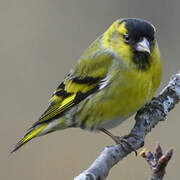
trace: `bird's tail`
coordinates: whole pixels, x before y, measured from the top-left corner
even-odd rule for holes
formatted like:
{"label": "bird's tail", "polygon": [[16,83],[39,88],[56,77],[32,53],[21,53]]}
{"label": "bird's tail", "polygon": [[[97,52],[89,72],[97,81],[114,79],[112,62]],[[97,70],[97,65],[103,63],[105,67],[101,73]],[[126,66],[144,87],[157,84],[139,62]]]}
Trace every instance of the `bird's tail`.
{"label": "bird's tail", "polygon": [[48,125],[47,122],[46,124],[42,124],[37,127],[34,127],[33,129],[33,127],[28,130],[24,136],[15,146],[12,150],[11,153],[15,152],[16,151],[22,146],[32,139],[40,134]]}
{"label": "bird's tail", "polygon": [[52,121],[44,123],[39,124],[35,124],[28,130],[24,136],[15,146],[12,150],[11,153],[15,152],[16,151],[25,144],[32,139],[36,137],[44,135],[57,130],[64,129],[68,127],[64,122],[64,119],[62,118],[58,119],[56,119]]}

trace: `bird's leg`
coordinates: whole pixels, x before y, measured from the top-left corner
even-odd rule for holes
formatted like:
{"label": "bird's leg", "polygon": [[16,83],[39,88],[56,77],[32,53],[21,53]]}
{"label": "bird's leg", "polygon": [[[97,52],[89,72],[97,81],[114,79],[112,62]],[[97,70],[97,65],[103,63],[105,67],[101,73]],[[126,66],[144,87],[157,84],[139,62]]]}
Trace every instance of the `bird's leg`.
{"label": "bird's leg", "polygon": [[106,134],[114,140],[116,144],[121,144],[123,149],[126,150],[125,146],[124,148],[124,143],[129,146],[130,149],[135,152],[135,153],[137,157],[137,152],[127,140],[126,138],[128,138],[128,135],[126,136],[121,137],[117,136],[115,136],[110,132],[107,130],[103,128],[99,130]]}

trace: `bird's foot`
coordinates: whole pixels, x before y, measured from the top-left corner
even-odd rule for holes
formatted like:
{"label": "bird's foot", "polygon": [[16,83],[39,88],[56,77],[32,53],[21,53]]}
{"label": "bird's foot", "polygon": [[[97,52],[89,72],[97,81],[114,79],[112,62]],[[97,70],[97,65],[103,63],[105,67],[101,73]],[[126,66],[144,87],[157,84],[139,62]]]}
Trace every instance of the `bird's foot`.
{"label": "bird's foot", "polygon": [[137,157],[137,152],[128,141],[127,138],[131,135],[126,135],[121,137],[118,136],[114,136],[114,139],[112,140],[114,140],[116,144],[120,144],[124,150],[125,152],[126,150],[125,143],[129,148],[130,150],[134,152]]}
{"label": "bird's foot", "polygon": [[126,150],[127,152],[127,148],[125,147],[125,143],[129,148],[130,150],[135,152],[135,153],[137,157],[137,152],[128,141],[127,139],[132,136],[135,136],[132,134],[126,135],[121,137],[117,136],[115,136],[110,132],[105,129],[101,129],[102,133],[103,132],[109,136],[114,140],[116,144],[120,144],[125,152]]}

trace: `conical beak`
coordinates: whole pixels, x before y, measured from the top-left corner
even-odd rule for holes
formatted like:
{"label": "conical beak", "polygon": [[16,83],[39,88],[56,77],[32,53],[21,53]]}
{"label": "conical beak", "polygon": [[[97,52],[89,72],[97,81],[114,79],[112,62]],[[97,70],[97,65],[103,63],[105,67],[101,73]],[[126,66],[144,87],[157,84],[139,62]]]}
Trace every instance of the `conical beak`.
{"label": "conical beak", "polygon": [[136,50],[140,52],[147,52],[149,55],[151,53],[150,49],[150,45],[148,40],[144,37],[143,40],[137,43]]}

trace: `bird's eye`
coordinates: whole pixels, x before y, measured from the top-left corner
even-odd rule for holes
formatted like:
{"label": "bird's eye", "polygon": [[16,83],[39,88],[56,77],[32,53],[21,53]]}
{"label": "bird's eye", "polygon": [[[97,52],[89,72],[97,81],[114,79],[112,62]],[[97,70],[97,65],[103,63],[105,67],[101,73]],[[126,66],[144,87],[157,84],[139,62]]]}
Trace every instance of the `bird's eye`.
{"label": "bird's eye", "polygon": [[129,35],[127,34],[125,35],[123,35],[123,37],[126,43],[129,43],[130,39]]}

